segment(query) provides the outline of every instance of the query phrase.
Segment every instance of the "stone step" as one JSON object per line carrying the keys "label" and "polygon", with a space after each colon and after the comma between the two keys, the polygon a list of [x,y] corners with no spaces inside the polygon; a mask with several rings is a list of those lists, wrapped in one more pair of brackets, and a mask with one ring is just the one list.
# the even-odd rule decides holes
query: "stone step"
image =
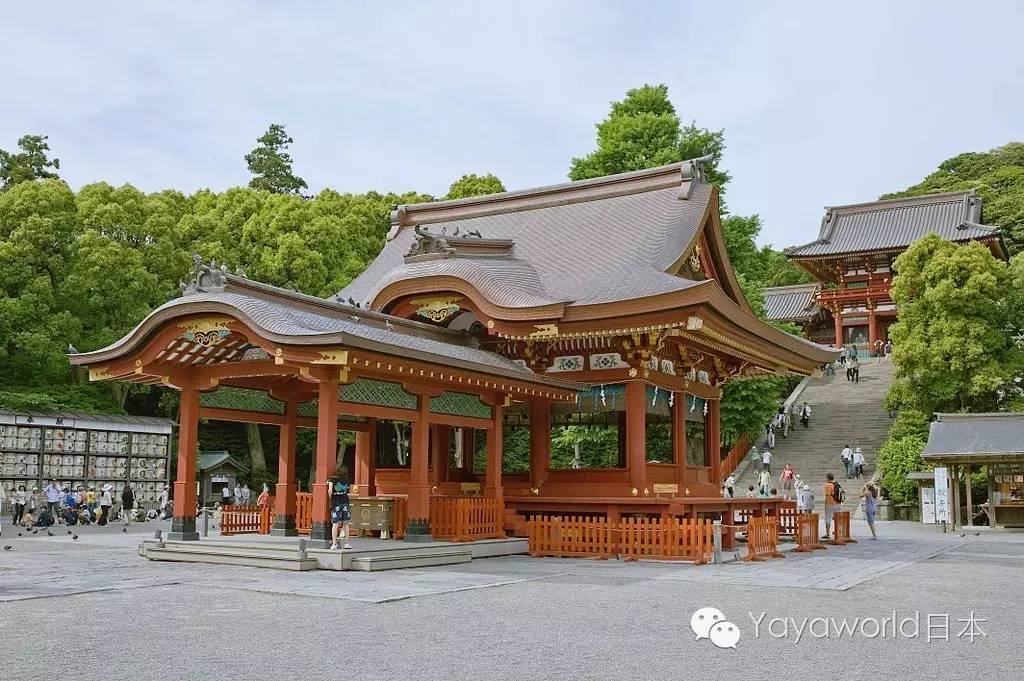
{"label": "stone step", "polygon": [[363,554],[352,557],[350,563],[350,569],[364,571],[377,571],[395,569],[412,568],[469,563],[472,559],[472,552],[467,549],[440,549],[426,550],[415,552],[388,552],[373,554]]}
{"label": "stone step", "polygon": [[271,551],[263,554],[250,550],[233,551],[220,547],[201,548],[197,546],[192,548],[186,548],[168,543],[165,547],[154,546],[145,548],[145,556],[148,560],[233,565],[295,571],[313,570],[318,566],[315,558],[299,558],[294,548],[290,556],[282,555],[281,552]]}

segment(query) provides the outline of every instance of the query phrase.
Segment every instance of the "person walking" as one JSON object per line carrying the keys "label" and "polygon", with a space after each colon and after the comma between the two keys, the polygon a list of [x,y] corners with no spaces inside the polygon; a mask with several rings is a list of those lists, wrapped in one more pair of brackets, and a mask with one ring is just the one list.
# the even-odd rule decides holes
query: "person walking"
{"label": "person walking", "polygon": [[852,466],[854,475],[859,479],[863,476],[865,461],[863,452],[860,446],[858,446],[853,453],[852,458]]}
{"label": "person walking", "polygon": [[132,517],[135,506],[135,496],[131,484],[127,484],[124,489],[121,496],[122,505],[121,512],[123,527],[122,531],[126,533]]}
{"label": "person walking", "polygon": [[761,456],[762,462],[762,473],[767,473],[770,477],[771,469],[770,465],[771,463],[772,454],[769,449],[765,449]]}
{"label": "person walking", "polygon": [[768,448],[775,448],[776,444],[775,425],[769,425],[767,436],[767,444]]}
{"label": "person walking", "polygon": [[237,505],[242,505],[241,496],[241,486],[236,482],[233,492],[233,503]]}
{"label": "person walking", "polygon": [[2,520],[4,513],[4,507],[7,500],[7,492],[4,484],[0,481],[0,535],[2,535]]}
{"label": "person walking", "polygon": [[723,496],[726,498],[734,498],[735,477],[733,475],[729,475],[723,484]]}
{"label": "person walking", "polygon": [[794,488],[795,473],[790,463],[786,463],[784,468],[780,475],[779,480],[781,484],[783,498],[788,500],[793,496]]}
{"label": "person walking", "polygon": [[838,359],[838,360],[841,365],[845,365],[847,356],[847,349],[844,343],[839,349],[840,353]]}
{"label": "person walking", "polygon": [[852,478],[851,469],[853,454],[849,444],[846,444],[841,453],[841,459],[843,463],[847,479]]}
{"label": "person walking", "polygon": [[765,495],[770,484],[770,475],[768,471],[762,470],[758,477],[758,497]]}
{"label": "person walking", "polygon": [[831,538],[831,530],[834,514],[841,509],[842,502],[845,498],[845,494],[838,482],[836,482],[833,473],[828,473],[826,477],[827,480],[824,486],[824,518],[825,536],[822,538],[827,540]]}
{"label": "person walking", "polygon": [[855,383],[859,383],[859,373],[860,363],[859,359],[855,354],[850,360],[850,367],[848,371],[850,375],[850,381]]}
{"label": "person walking", "polygon": [[751,449],[751,464],[754,470],[760,470],[761,461],[761,457],[759,453],[754,446]]}
{"label": "person walking", "polygon": [[883,348],[883,355],[887,358],[891,355],[893,346],[891,340],[887,340]]}
{"label": "person walking", "polygon": [[860,495],[864,502],[865,517],[872,535],[871,540],[878,540],[875,525],[875,518],[878,507],[878,493],[876,488],[872,484],[868,483],[863,488]]}
{"label": "person walking", "polygon": [[106,526],[110,519],[110,515],[113,505],[112,493],[113,488],[111,484],[107,483],[102,488],[100,499],[100,516],[97,525],[102,526]]}
{"label": "person walking", "polygon": [[800,418],[801,422],[805,429],[809,427],[809,422],[811,415],[811,409],[808,403],[805,401],[802,406],[800,414]]}
{"label": "person walking", "polygon": [[13,517],[13,523],[15,526],[20,525],[24,516],[26,510],[28,499],[28,495],[24,485],[19,485],[16,491],[12,493]]}
{"label": "person walking", "polygon": [[242,485],[241,492],[241,505],[245,506],[249,506],[251,501],[251,491],[247,483]]}
{"label": "person walking", "polygon": [[813,513],[815,502],[815,498],[811,490],[810,485],[805,483],[801,486],[802,512],[805,513]]}

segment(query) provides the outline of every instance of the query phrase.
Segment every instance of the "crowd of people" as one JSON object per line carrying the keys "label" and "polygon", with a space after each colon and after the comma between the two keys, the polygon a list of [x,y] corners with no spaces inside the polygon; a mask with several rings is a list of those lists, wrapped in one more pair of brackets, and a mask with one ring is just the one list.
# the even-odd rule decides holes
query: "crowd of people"
{"label": "crowd of people", "polygon": [[134,488],[129,483],[118,496],[110,483],[99,487],[80,485],[73,489],[69,486],[62,487],[51,479],[41,492],[36,486],[29,490],[22,484],[9,494],[0,485],[0,516],[9,509],[14,526],[22,528],[84,525],[94,524],[104,526],[116,521],[122,522],[124,533],[133,520],[164,518],[168,514],[170,487],[165,485],[157,507],[147,510],[137,501]]}

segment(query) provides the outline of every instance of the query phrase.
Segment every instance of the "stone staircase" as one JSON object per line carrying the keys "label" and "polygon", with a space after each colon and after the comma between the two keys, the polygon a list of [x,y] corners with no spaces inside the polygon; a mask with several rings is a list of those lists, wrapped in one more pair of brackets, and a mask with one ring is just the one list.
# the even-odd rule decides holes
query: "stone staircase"
{"label": "stone staircase", "polygon": [[[884,441],[892,423],[884,406],[884,400],[891,382],[893,366],[890,361],[879,361],[873,358],[861,361],[859,384],[847,382],[843,368],[839,367],[835,376],[811,379],[796,403],[801,405],[806,401],[812,409],[810,428],[804,429],[796,419],[787,439],[778,433],[771,463],[773,486],[786,463],[790,463],[805,483],[809,484],[815,496],[816,510],[823,508],[823,489],[826,474],[832,472],[847,494],[844,510],[857,511],[860,489],[874,474],[878,450]],[[860,446],[865,456],[864,476],[860,479],[847,480],[839,454],[847,443],[853,449]],[[760,467],[749,465],[749,460],[737,478],[736,497],[744,496],[749,485],[755,484]],[[764,450],[763,438],[756,446],[759,452]]]}

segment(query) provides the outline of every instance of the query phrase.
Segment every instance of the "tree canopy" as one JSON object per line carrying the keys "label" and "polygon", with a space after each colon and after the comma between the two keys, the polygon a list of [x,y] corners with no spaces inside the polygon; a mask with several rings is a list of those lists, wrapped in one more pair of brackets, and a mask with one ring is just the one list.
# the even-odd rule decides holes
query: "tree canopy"
{"label": "tree canopy", "polygon": [[1011,256],[1024,251],[1024,142],[1012,142],[986,152],[969,152],[955,156],[942,162],[937,169],[919,183],[899,192],[883,195],[883,199],[971,189],[975,189],[982,198],[982,221],[986,224],[1000,227],[1003,231],[1005,241]]}
{"label": "tree canopy", "polygon": [[287,133],[283,125],[275,123],[270,125],[265,133],[257,139],[258,144],[245,158],[249,171],[255,176],[248,182],[251,188],[282,194],[299,194],[308,184],[301,178],[295,175],[292,168],[293,160],[287,149],[294,141]]}
{"label": "tree canopy", "polygon": [[596,124],[597,134],[596,149],[586,156],[572,159],[569,175],[570,179],[577,180],[654,167],[706,155],[711,157],[708,167],[709,178],[722,195],[731,176],[718,168],[725,147],[723,130],[715,131],[697,127],[694,122],[684,127],[669,98],[667,85],[646,85],[628,90],[623,100],[612,102],[608,117]]}
{"label": "tree canopy", "polygon": [[59,159],[51,159],[47,156],[50,149],[46,135],[36,135],[28,134],[21,137],[17,142],[17,146],[20,151],[10,152],[0,149],[0,190],[4,189],[23,182],[41,179],[54,179],[58,177],[56,172],[60,167]]}
{"label": "tree canopy", "polygon": [[451,200],[504,192],[507,190],[499,179],[493,173],[481,176],[472,173],[464,175],[451,184],[448,192],[442,200]]}
{"label": "tree canopy", "polygon": [[981,244],[974,242],[963,245],[944,240],[933,234],[918,240],[896,260],[891,295],[899,310],[898,320],[888,329],[894,345],[893,355],[896,371],[889,398],[891,407],[911,408],[928,415],[937,411],[988,411],[1003,407],[1022,367],[1022,353],[1012,334],[1022,322],[1009,316],[1012,310],[1019,309],[1021,292],[1013,289],[1010,267]]}

